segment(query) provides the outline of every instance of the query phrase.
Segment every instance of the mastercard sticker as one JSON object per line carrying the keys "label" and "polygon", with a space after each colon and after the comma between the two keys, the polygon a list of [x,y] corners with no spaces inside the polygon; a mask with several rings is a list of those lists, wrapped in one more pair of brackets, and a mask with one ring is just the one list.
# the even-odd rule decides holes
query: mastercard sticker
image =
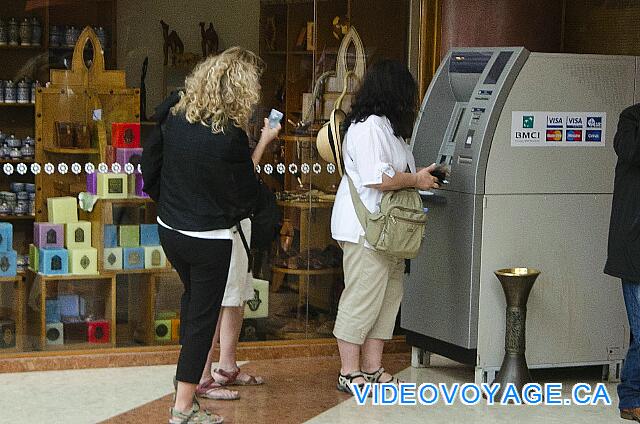
{"label": "mastercard sticker", "polygon": [[563,137],[563,131],[561,130],[546,130],[546,141],[553,142],[557,142],[562,141]]}

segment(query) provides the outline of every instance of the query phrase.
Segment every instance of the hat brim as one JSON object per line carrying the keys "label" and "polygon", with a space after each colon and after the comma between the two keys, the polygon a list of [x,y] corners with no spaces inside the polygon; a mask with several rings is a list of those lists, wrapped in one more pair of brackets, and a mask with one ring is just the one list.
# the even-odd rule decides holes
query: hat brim
{"label": "hat brim", "polygon": [[346,117],[345,113],[340,108],[332,111],[329,121],[325,123],[318,133],[316,141],[316,146],[320,156],[327,162],[335,164],[338,172],[341,177],[344,173],[342,149],[342,135],[340,128]]}

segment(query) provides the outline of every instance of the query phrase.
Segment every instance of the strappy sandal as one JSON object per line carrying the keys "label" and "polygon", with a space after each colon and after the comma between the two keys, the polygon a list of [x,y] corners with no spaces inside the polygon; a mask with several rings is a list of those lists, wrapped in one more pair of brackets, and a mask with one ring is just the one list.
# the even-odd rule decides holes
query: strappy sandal
{"label": "strappy sandal", "polygon": [[196,396],[201,398],[215,400],[235,400],[240,399],[240,395],[238,391],[230,390],[225,388],[220,384],[216,382],[214,378],[212,378],[202,383],[198,384],[196,391]]}
{"label": "strappy sandal", "polygon": [[362,372],[362,375],[368,383],[382,383],[386,384],[389,383],[394,384],[398,384],[402,382],[399,379],[392,375],[391,376],[392,378],[388,381],[380,381],[380,379],[385,372],[385,368],[381,367],[373,373]]}
{"label": "strappy sandal", "polygon": [[201,409],[194,404],[191,411],[184,413],[173,408],[170,408],[171,417],[168,424],[222,424],[224,421],[223,417],[205,410]]}
{"label": "strappy sandal", "polygon": [[[337,388],[339,391],[353,395],[351,387],[352,383],[353,385],[353,380],[360,377],[364,377],[366,379],[362,372],[355,372],[350,374],[344,375],[341,373],[339,373]],[[361,383],[357,385],[361,389],[363,388],[365,383]]]}
{"label": "strappy sandal", "polygon": [[[213,377],[216,383],[220,384],[222,386],[251,386],[260,385],[264,384],[264,380],[260,377],[255,377],[245,373],[241,373],[240,367],[233,372],[228,372],[222,369],[215,369],[213,372]],[[241,374],[246,376],[248,378],[242,379],[237,379]]]}

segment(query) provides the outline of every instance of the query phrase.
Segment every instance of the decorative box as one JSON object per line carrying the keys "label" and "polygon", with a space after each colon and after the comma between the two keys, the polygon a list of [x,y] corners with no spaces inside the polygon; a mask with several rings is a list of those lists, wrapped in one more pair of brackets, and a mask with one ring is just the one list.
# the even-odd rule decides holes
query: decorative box
{"label": "decorative box", "polygon": [[268,317],[269,289],[269,281],[253,278],[254,297],[246,302],[244,317],[247,318],[264,318]]}
{"label": "decorative box", "polygon": [[98,274],[97,259],[97,249],[91,247],[86,248],[69,249],[69,261],[70,273],[76,275],[89,275]]}
{"label": "decorative box", "polygon": [[48,220],[50,223],[59,224],[73,223],[78,221],[77,204],[77,199],[73,197],[59,197],[55,198],[47,198],[48,216]]}
{"label": "decorative box", "polygon": [[174,341],[179,341],[180,335],[180,318],[176,318],[171,320],[172,325],[171,326],[171,340]]}
{"label": "decorative box", "polygon": [[116,148],[116,162],[122,165],[123,169],[126,164],[131,163],[135,168],[137,173],[138,166],[141,162],[143,148]]}
{"label": "decorative box", "polygon": [[91,222],[85,221],[79,221],[76,223],[69,223],[65,225],[65,246],[69,249],[87,248],[92,246],[92,241]]}
{"label": "decorative box", "polygon": [[150,197],[143,191],[144,186],[144,182],[142,174],[133,174],[128,177],[128,191],[130,196],[134,196],[148,198]]}
{"label": "decorative box", "polygon": [[123,248],[123,269],[133,270],[140,269],[144,269],[145,260],[144,256],[145,252],[143,248],[137,247],[132,248],[126,247],[128,248]]}
{"label": "decorative box", "polygon": [[145,264],[145,269],[161,268],[165,268],[167,263],[165,254],[161,246],[144,246]]}
{"label": "decorative box", "polygon": [[121,225],[119,228],[119,243],[121,247],[136,247],[140,246],[140,227],[137,225]]}
{"label": "decorative box", "polygon": [[0,349],[4,349],[11,348],[16,346],[16,328],[14,320],[0,320]]}
{"label": "decorative box", "polygon": [[104,225],[103,229],[104,247],[107,248],[113,248],[118,247],[118,227],[115,225],[108,224]]}
{"label": "decorative box", "polygon": [[10,250],[5,252],[0,252],[0,277],[13,277],[17,275],[17,252],[13,250]]}
{"label": "decorative box", "polygon": [[68,322],[64,322],[64,344],[75,343],[84,343],[88,341],[88,327],[86,322],[82,321],[72,321]]}
{"label": "decorative box", "polygon": [[69,266],[68,250],[61,248],[41,248],[39,256],[39,270],[42,274],[49,275],[63,275],[68,274],[68,264]]}
{"label": "decorative box", "polygon": [[140,224],[140,246],[160,246],[160,242],[158,230],[158,224]]}
{"label": "decorative box", "polygon": [[154,325],[155,333],[155,340],[160,341],[171,341],[172,335],[172,321],[169,319],[165,320],[159,319],[155,321],[155,327]]}
{"label": "decorative box", "polygon": [[64,339],[63,334],[64,336],[64,326],[62,322],[55,322],[53,323],[47,323],[45,333],[45,340],[47,345],[62,345]]}
{"label": "decorative box", "polygon": [[58,302],[60,310],[60,314],[63,321],[65,320],[76,321],[81,317],[86,314],[86,303],[85,299],[75,294],[59,294],[58,297]]}
{"label": "decorative box", "polygon": [[56,138],[57,146],[63,148],[73,148],[74,144],[74,124],[70,122],[57,122],[56,120],[55,124],[56,134]]}
{"label": "decorative box", "polygon": [[39,272],[39,248],[33,244],[29,244],[29,269],[35,272]]}
{"label": "decorative box", "polygon": [[141,148],[140,137],[140,123],[112,123],[112,141],[111,145],[116,148]]}
{"label": "decorative box", "polygon": [[34,224],[34,245],[40,248],[60,248],[64,247],[64,226],[61,224],[54,224],[46,222],[38,222]]}
{"label": "decorative box", "polygon": [[89,343],[110,343],[110,330],[109,321],[99,320],[97,321],[91,321],[87,323],[88,331],[88,339]]}
{"label": "decorative box", "polygon": [[11,223],[1,222],[0,225],[0,251],[8,251],[12,249],[13,233],[13,227]]}
{"label": "decorative box", "polygon": [[99,175],[95,172],[93,173],[87,173],[86,176],[87,187],[86,190],[89,194],[97,195],[97,175]]}
{"label": "decorative box", "polygon": [[97,179],[97,194],[100,198],[107,199],[123,199],[128,197],[127,174],[119,174],[107,173],[105,174],[98,174]]}
{"label": "decorative box", "polygon": [[91,129],[87,124],[76,123],[74,126],[75,136],[74,145],[76,148],[85,149],[91,147]]}
{"label": "decorative box", "polygon": [[53,299],[46,299],[45,308],[45,312],[46,322],[49,323],[57,322],[61,321],[61,317],[60,308],[59,302],[57,298]]}
{"label": "decorative box", "polygon": [[123,267],[123,248],[105,248],[103,252],[104,257],[103,268],[106,270],[121,270]]}

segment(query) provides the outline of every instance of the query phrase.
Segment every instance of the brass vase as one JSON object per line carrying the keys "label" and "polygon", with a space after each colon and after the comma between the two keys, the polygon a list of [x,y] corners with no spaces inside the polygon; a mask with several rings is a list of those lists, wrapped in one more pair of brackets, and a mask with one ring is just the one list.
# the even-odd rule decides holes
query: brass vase
{"label": "brass vase", "polygon": [[505,355],[498,375],[495,382],[501,384],[497,399],[501,398],[506,384],[513,383],[520,395],[522,393],[522,389],[526,384],[531,382],[531,378],[527,364],[525,354],[526,344],[525,340],[526,326],[526,307],[528,298],[533,285],[540,273],[538,270],[530,268],[511,268],[494,271],[501,284],[506,298]]}

